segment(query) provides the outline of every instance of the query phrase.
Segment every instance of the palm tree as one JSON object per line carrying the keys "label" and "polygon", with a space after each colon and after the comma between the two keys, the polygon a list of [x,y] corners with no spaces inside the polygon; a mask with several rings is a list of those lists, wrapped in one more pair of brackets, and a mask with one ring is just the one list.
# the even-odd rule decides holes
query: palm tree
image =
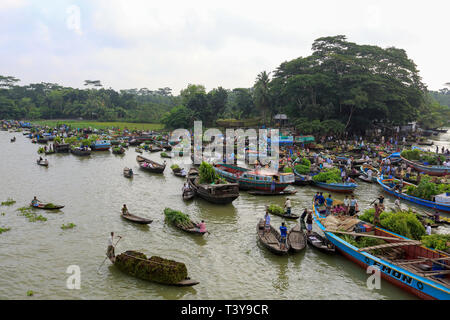
{"label": "palm tree", "polygon": [[264,124],[266,123],[266,112],[270,105],[269,81],[270,83],[269,75],[271,74],[264,71],[257,75],[254,87],[255,91],[254,90],[254,95],[255,105],[262,111],[262,115]]}

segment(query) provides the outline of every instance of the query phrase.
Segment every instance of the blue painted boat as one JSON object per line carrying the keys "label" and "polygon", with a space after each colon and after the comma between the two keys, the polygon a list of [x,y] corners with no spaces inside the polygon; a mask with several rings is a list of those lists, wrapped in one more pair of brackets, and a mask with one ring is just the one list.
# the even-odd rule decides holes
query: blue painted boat
{"label": "blue painted boat", "polygon": [[402,160],[412,167],[417,171],[433,176],[442,176],[449,175],[450,173],[450,167],[448,166],[428,165],[423,164],[413,161],[407,159],[403,157],[401,157]]}
{"label": "blue painted boat", "polygon": [[317,182],[313,181],[313,185],[326,190],[329,191],[341,193],[352,193],[356,187],[358,187],[359,186],[355,183],[331,183]]}
{"label": "blue painted boat", "polygon": [[223,178],[230,182],[239,184],[239,188],[243,190],[257,190],[267,192],[271,192],[272,181],[275,181],[275,192],[280,192],[295,181],[295,177],[293,173],[282,173],[268,169],[264,169],[254,170],[240,167],[235,165],[227,164],[218,164],[214,166],[215,171]]}
{"label": "blue painted boat", "polygon": [[[450,300],[450,274],[439,275],[440,278],[428,275],[418,268],[420,262],[422,267],[425,265],[434,270],[435,263],[425,259],[449,259],[449,256],[423,246],[417,245],[410,245],[398,247],[406,252],[406,259],[402,260],[390,260],[380,255],[372,254],[371,251],[359,251],[359,249],[331,232],[327,232],[325,227],[318,218],[325,218],[325,216],[320,214],[313,204],[314,214],[314,220],[317,225],[324,233],[326,237],[336,248],[338,252],[365,269],[370,266],[377,266],[380,270],[381,277],[404,290],[409,292],[423,299],[427,299]],[[411,240],[381,228],[375,227],[375,235],[400,239]],[[395,240],[386,240],[389,242],[398,242]],[[446,264],[446,260],[439,260]],[[415,259],[417,263],[412,263]]]}
{"label": "blue painted boat", "polygon": [[[394,191],[394,182],[399,180],[389,179],[383,179],[383,175],[377,178],[377,181],[384,191],[396,197],[400,197],[402,199],[430,208],[446,212],[450,212],[450,204],[435,202],[415,197],[402,192]],[[404,187],[414,185],[410,183],[404,182]]]}
{"label": "blue painted boat", "polygon": [[360,166],[360,171],[365,178],[368,178],[368,173],[367,173],[370,168],[372,170],[372,174],[371,181],[373,182],[377,182],[377,178],[379,174],[379,171],[375,168],[373,166],[367,165],[364,165]]}
{"label": "blue painted boat", "polygon": [[111,142],[108,140],[98,140],[94,143],[92,143],[90,147],[92,151],[104,151],[109,150],[111,146]]}

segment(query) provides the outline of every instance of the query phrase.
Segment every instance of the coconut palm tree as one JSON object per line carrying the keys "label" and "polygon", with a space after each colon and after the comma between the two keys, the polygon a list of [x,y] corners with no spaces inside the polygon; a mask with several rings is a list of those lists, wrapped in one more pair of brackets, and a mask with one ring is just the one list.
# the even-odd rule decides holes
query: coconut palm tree
{"label": "coconut palm tree", "polygon": [[270,100],[269,85],[270,80],[269,75],[271,74],[264,71],[257,75],[257,77],[254,86],[255,91],[254,92],[254,98],[255,104],[261,111],[264,124],[266,123],[266,113],[269,108],[270,104]]}

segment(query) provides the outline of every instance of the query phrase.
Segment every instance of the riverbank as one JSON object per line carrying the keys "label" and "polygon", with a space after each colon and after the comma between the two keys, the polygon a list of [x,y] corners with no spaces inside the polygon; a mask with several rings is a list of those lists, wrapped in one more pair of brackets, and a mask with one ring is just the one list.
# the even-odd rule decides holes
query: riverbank
{"label": "riverbank", "polygon": [[35,121],[31,121],[31,123],[40,125],[44,126],[48,126],[52,128],[62,124],[66,124],[71,126],[74,128],[92,128],[99,129],[118,128],[122,131],[125,127],[129,130],[133,130],[154,131],[160,130],[164,128],[164,124],[152,123],[142,123],[120,122],[103,122],[83,120],[37,120]]}

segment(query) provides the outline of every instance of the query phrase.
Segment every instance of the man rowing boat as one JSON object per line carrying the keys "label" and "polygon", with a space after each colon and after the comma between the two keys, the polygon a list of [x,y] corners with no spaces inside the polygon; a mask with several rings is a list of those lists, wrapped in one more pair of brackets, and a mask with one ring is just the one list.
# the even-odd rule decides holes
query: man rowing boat
{"label": "man rowing boat", "polygon": [[[107,250],[107,254],[106,252],[107,257],[111,260],[113,260],[115,256],[115,252],[114,247],[115,249],[114,240],[114,232],[111,232],[110,236],[107,243],[108,245]],[[119,236],[118,236],[119,240],[123,237]],[[117,246],[117,243],[116,244]]]}

